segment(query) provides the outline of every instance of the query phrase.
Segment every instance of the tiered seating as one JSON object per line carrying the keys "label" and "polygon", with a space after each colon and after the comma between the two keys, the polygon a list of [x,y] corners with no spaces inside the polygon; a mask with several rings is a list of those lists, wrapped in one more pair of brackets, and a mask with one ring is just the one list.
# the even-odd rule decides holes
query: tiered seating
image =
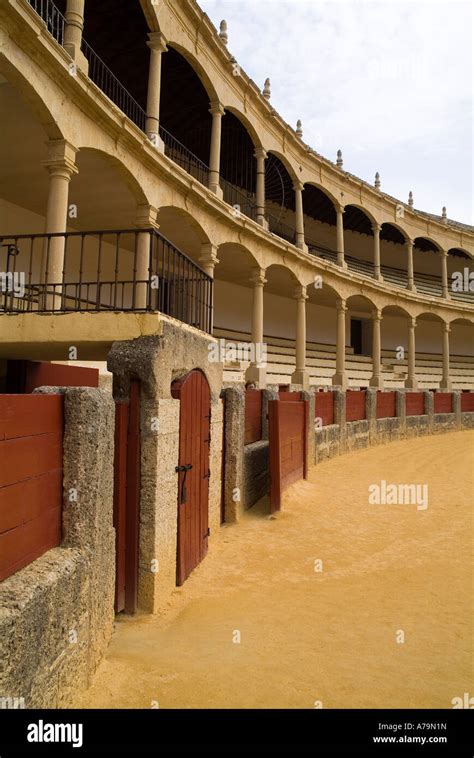
{"label": "tiered seating", "polygon": [[[295,366],[295,343],[293,339],[264,336],[268,351],[267,380],[269,384],[289,384]],[[307,342],[307,368],[310,378],[310,384],[316,386],[331,386],[336,367],[336,345]],[[420,388],[438,388],[442,373],[442,357],[438,355],[419,353],[416,358],[416,374]],[[367,387],[372,373],[372,362],[370,356],[354,355],[353,348],[346,346],[346,366],[350,387]],[[396,359],[394,351],[382,350],[382,373],[385,387],[392,388],[403,387],[407,372],[407,360],[400,361]],[[474,389],[474,357],[452,356],[450,365],[454,389]],[[248,362],[225,363],[224,372],[224,382],[243,382]],[[214,336],[236,344],[251,342],[249,333],[215,327]]]}

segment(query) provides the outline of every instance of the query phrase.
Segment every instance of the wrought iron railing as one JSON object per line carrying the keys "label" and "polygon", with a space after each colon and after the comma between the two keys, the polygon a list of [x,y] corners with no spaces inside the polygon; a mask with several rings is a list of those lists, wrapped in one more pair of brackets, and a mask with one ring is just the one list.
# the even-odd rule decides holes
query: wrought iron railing
{"label": "wrought iron railing", "polygon": [[88,76],[107,97],[145,133],[146,128],[146,114],[144,110],[117,78],[87,42],[83,38],[81,48],[89,64]]}
{"label": "wrought iron railing", "polygon": [[207,187],[209,179],[209,167],[180,142],[160,124],[159,131],[160,136],[164,143],[165,149],[165,155],[170,158],[188,173]]}
{"label": "wrought iron railing", "polygon": [[268,221],[269,227],[269,231],[278,236],[293,244],[295,243],[296,239],[296,233],[294,229],[286,223],[282,222],[280,218],[272,213],[266,213],[266,217]]}
{"label": "wrought iron railing", "polygon": [[50,34],[56,39],[59,44],[63,45],[64,39],[65,19],[52,0],[28,0],[28,2],[45,23]]}
{"label": "wrought iron railing", "polygon": [[152,229],[140,230],[134,229],[78,232],[36,235],[15,235],[0,237],[0,314],[113,311],[158,311],[210,333],[212,328],[212,279],[195,263],[158,232]]}
{"label": "wrought iron railing", "polygon": [[255,200],[255,196],[251,193],[246,193],[245,191],[221,177],[220,180],[220,185],[223,191],[223,200],[230,205],[239,213],[241,213],[255,221],[257,220],[257,206]]}

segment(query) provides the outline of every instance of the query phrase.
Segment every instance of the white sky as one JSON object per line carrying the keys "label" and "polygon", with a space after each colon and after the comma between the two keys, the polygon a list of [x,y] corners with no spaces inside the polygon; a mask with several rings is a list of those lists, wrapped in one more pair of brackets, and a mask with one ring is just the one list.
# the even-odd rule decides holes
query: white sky
{"label": "white sky", "polygon": [[410,0],[406,3],[385,0],[197,0],[217,28],[222,18],[227,20],[229,37],[228,48],[247,74],[262,88],[266,76],[271,78],[271,104],[294,129],[299,117],[303,125],[303,140],[329,159],[335,161],[337,149],[342,148],[345,169],[372,184],[376,170],[380,173],[382,190],[404,201],[412,189],[416,208],[441,215],[441,206],[446,205],[448,218],[473,224],[473,172],[472,153],[473,131],[473,6],[469,0]]}

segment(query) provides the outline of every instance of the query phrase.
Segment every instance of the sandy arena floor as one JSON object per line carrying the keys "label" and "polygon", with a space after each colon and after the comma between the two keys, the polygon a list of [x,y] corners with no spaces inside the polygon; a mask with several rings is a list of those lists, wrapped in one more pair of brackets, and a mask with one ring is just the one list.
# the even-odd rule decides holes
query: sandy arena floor
{"label": "sandy arena floor", "polygon": [[[173,595],[166,612],[158,617],[140,616],[122,619],[117,623],[112,643],[89,691],[77,702],[77,707],[150,708],[155,700],[161,708],[313,708],[318,700],[324,708],[451,708],[451,698],[474,692],[472,672],[473,593],[472,577],[474,433],[466,431],[394,443],[346,455],[313,468],[308,481],[295,484],[285,495],[284,510],[272,520],[253,509],[238,526],[226,526],[214,537],[207,559]],[[389,483],[426,483],[429,487],[428,509],[419,511],[415,505],[368,505],[368,485],[385,479]],[[396,642],[399,629],[404,631],[405,643]],[[314,571],[317,559],[323,561],[323,572]],[[233,642],[235,629],[240,631],[240,644]]]}

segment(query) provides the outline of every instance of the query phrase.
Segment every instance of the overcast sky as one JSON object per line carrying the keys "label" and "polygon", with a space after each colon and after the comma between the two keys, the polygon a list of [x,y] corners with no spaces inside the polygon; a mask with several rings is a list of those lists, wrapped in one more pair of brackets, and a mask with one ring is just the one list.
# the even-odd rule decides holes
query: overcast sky
{"label": "overcast sky", "polygon": [[473,13],[470,1],[410,0],[406,3],[386,0],[229,0],[197,0],[217,28],[224,17],[228,23],[229,49],[246,73],[262,88],[267,75],[271,80],[271,104],[293,128],[298,118],[302,120],[304,141],[335,162],[337,148],[342,149],[345,169],[372,184],[376,170],[381,174],[382,190],[406,202],[409,190],[413,191],[416,208],[438,214],[445,204],[449,218],[473,224],[472,103]]}

